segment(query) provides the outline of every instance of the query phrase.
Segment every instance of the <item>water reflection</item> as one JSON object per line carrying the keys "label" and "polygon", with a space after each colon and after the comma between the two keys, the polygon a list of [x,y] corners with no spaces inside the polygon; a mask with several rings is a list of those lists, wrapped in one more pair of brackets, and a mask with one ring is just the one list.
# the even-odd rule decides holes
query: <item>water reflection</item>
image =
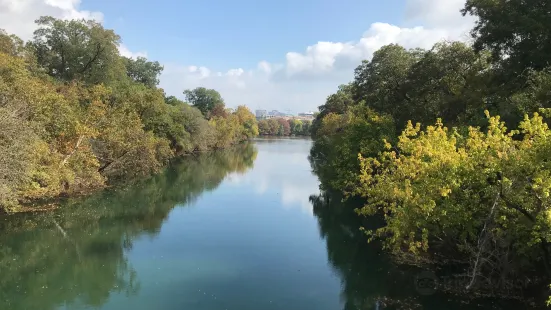
{"label": "water reflection", "polygon": [[266,194],[268,191],[277,192],[282,206],[287,209],[300,207],[301,212],[308,214],[312,214],[312,206],[308,198],[311,194],[319,192],[317,177],[311,173],[311,168],[307,156],[312,144],[310,139],[299,137],[301,138],[263,138],[254,140],[259,147],[260,156],[259,154],[254,170],[247,174],[240,177],[233,176],[230,180],[234,183],[240,185],[246,184],[252,186],[258,195]]}
{"label": "water reflection", "polygon": [[204,192],[215,189],[229,173],[243,173],[252,167],[258,150],[251,144],[244,144],[229,150],[186,158],[172,166],[163,173],[125,189],[106,191],[83,200],[79,199],[69,200],[59,211],[37,215],[24,215],[0,218],[0,309],[41,309],[101,307],[113,293],[136,294],[140,288],[139,275],[134,271],[127,258],[128,251],[132,248],[134,239],[144,235],[155,236],[171,210],[176,206],[191,202]]}
{"label": "water reflection", "polygon": [[422,274],[423,270],[412,266],[398,265],[381,249],[381,245],[376,242],[368,243],[365,234],[358,229],[361,225],[371,230],[382,225],[383,220],[375,218],[366,219],[355,215],[354,208],[360,207],[363,201],[350,199],[342,203],[342,197],[337,194],[323,191],[321,195],[314,195],[310,197],[318,224],[320,235],[326,242],[328,260],[341,281],[341,301],[343,310],[355,310],[372,309],[389,310],[393,309],[408,310],[412,309],[427,310],[439,310],[444,309],[451,310],[498,309],[525,309],[526,306],[513,300],[475,299],[471,300],[469,296],[454,296],[439,291],[426,294],[416,286],[416,276]]}

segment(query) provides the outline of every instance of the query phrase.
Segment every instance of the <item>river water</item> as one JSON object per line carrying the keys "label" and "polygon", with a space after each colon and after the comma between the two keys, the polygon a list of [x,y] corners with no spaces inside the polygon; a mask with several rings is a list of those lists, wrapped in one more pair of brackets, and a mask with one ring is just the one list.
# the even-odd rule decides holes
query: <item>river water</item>
{"label": "river water", "polygon": [[231,149],[182,159],[160,174],[121,189],[107,190],[86,198],[70,199],[56,212],[20,215],[0,218],[0,309],[109,309],[280,310],[453,309],[506,309],[520,309],[515,303],[477,300],[469,303],[419,286],[418,272],[395,267],[376,244],[367,244],[364,235],[358,230],[360,219],[338,199],[319,194],[317,177],[313,175],[307,158],[312,141],[304,139],[261,139]]}

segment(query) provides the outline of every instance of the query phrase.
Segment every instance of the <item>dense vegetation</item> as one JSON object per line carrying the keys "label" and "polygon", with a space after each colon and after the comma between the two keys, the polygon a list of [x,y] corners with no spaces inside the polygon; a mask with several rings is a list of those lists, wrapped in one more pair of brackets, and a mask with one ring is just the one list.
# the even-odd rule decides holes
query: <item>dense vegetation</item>
{"label": "dense vegetation", "polygon": [[0,211],[16,211],[26,202],[77,193],[156,172],[171,158],[178,155],[226,147],[257,135],[258,129],[255,117],[246,107],[240,105],[235,112],[226,111],[222,97],[214,90],[199,88],[183,92],[191,105],[172,97],[166,97],[164,91],[157,86],[163,67],[157,62],[151,62],[144,58],[131,59],[120,56],[118,49],[121,38],[111,30],[104,29],[99,23],[87,20],[60,20],[50,17],[43,17],[38,20],[33,39],[25,43],[21,39],[0,30]]}
{"label": "dense vegetation", "polygon": [[410,262],[453,262],[466,267],[461,276],[464,290],[471,291],[482,286],[509,289],[513,281],[520,280],[526,283],[535,283],[550,276],[551,206],[551,167],[549,161],[551,153],[551,132],[548,126],[548,118],[551,114],[551,50],[549,44],[551,20],[551,1],[537,0],[530,3],[520,0],[503,1],[468,0],[462,13],[475,15],[478,19],[472,32],[474,45],[457,42],[440,42],[430,50],[414,49],[410,50],[395,44],[384,46],[355,69],[355,79],[327,98],[312,126],[312,135],[315,141],[311,153],[313,170],[321,177],[323,189],[340,191],[349,196],[363,197],[367,203],[356,212],[366,216],[380,216],[385,219],[381,227],[363,229],[370,237],[382,240],[385,247],[400,258]]}
{"label": "dense vegetation", "polygon": [[308,136],[312,133],[310,132],[311,126],[311,122],[307,120],[290,119],[278,118],[273,118],[269,119],[263,119],[258,122],[259,135],[280,136]]}

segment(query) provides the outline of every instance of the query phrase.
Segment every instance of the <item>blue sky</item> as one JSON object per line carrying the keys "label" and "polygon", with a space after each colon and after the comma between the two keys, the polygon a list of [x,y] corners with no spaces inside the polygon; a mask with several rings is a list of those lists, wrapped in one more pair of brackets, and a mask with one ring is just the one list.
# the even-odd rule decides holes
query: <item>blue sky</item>
{"label": "blue sky", "polygon": [[253,68],[260,61],[278,62],[283,60],[286,52],[303,50],[305,46],[321,41],[333,41],[337,42],[357,40],[372,22],[383,20],[390,23],[399,23],[404,13],[404,0],[387,0],[383,1],[357,0],[332,1],[324,0],[299,0],[260,1],[246,0],[229,1],[197,0],[188,1],[166,0],[147,1],[143,0],[97,0],[82,2],[82,9],[104,12],[106,27],[115,29],[122,36],[124,44],[136,50],[147,50],[150,58],[165,62],[186,62],[215,68],[222,71],[240,67]]}
{"label": "blue sky", "polygon": [[66,19],[77,18],[97,19],[107,28],[114,29],[122,38],[120,53],[131,58],[143,55],[164,65],[160,86],[167,94],[182,97],[183,90],[200,86],[217,89],[230,107],[245,105],[252,109],[277,109],[296,113],[315,110],[341,84],[349,82],[353,77],[354,68],[364,59],[370,59],[375,51],[386,44],[397,43],[409,48],[417,47],[428,48],[440,40],[466,40],[473,22],[472,18],[463,18],[459,12],[466,0],[344,0],[336,1],[322,0],[236,1],[208,0],[198,1],[154,0],[1,0],[0,5],[0,27],[27,40],[31,38],[36,17],[47,15]]}

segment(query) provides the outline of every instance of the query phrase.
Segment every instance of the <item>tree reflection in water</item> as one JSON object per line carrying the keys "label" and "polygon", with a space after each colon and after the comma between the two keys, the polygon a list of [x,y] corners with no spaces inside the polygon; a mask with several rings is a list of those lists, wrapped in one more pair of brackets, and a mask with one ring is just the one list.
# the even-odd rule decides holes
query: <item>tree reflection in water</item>
{"label": "tree reflection in water", "polygon": [[140,288],[139,277],[128,262],[127,254],[136,238],[145,234],[155,236],[170,212],[176,205],[183,206],[191,202],[204,192],[215,189],[230,172],[243,173],[252,167],[257,151],[253,144],[242,144],[227,150],[183,158],[173,164],[162,173],[124,188],[107,190],[84,199],[68,199],[58,211],[40,214],[25,214],[0,218],[0,309],[54,309],[61,306],[72,308],[82,306],[101,307],[112,293],[136,294]]}
{"label": "tree reflection in water", "polygon": [[415,287],[415,277],[423,270],[412,266],[398,265],[382,250],[381,245],[377,242],[368,243],[366,235],[359,229],[360,225],[372,230],[383,223],[382,219],[374,217],[368,219],[360,217],[353,210],[362,205],[362,201],[353,199],[342,202],[342,196],[325,191],[320,195],[311,196],[310,200],[313,205],[314,214],[317,218],[320,236],[325,239],[328,259],[333,269],[341,280],[341,298],[343,305],[343,310],[367,310],[376,309],[383,310],[398,309],[403,310],[418,309],[422,310],[507,309],[522,309],[526,306],[511,300],[479,299],[471,300],[472,296],[450,295],[439,292],[431,295],[421,295]]}

